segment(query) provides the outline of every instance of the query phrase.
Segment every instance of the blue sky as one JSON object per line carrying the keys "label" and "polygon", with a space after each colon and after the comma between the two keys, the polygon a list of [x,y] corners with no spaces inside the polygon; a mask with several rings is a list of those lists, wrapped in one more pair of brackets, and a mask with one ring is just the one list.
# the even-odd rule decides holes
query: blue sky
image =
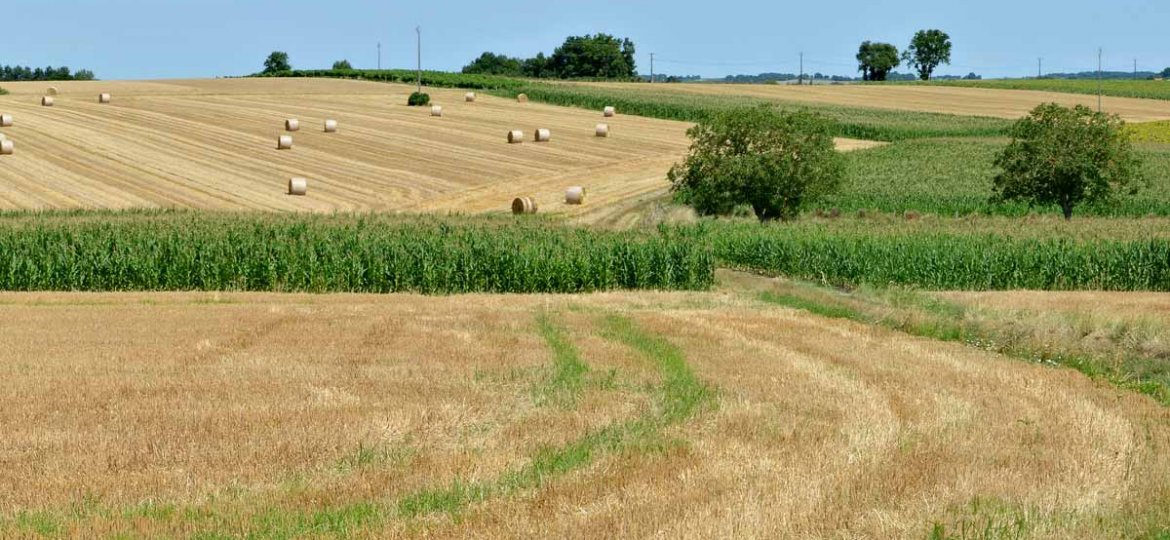
{"label": "blue sky", "polygon": [[733,1],[719,2],[682,0],[569,1],[547,0],[397,2],[368,0],[154,0],[5,0],[0,12],[0,64],[61,65],[90,68],[104,79],[202,77],[258,72],[266,54],[276,49],[288,51],[296,68],[326,67],[336,59],[347,58],[357,67],[375,67],[377,41],[383,42],[383,67],[414,67],[415,24],[423,26],[423,67],[454,71],[485,50],[523,56],[550,51],[568,35],[599,32],[631,37],[638,46],[639,71],[648,72],[649,52],[657,52],[656,72],[718,76],[735,73],[796,72],[799,52],[804,50],[806,72],[856,75],[853,55],[863,39],[887,41],[903,48],[917,28],[939,28],[949,32],[955,45],[953,63],[941,72],[964,75],[971,70],[988,76],[1022,76],[1035,74],[1037,58],[1043,56],[1045,72],[1095,70],[1097,46],[1105,47],[1106,69],[1130,70],[1136,57],[1140,68],[1159,71],[1170,65],[1169,0],[998,0],[968,1],[942,0]]}

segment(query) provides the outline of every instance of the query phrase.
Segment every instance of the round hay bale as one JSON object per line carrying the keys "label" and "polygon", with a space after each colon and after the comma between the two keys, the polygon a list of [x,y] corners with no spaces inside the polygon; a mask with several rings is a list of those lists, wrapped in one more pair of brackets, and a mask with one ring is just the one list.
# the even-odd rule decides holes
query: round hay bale
{"label": "round hay bale", "polygon": [[0,127],[11,127],[14,120],[12,114],[0,114]]}
{"label": "round hay bale", "polygon": [[55,87],[49,87],[46,93],[50,96],[57,96],[59,92],[57,88]]}
{"label": "round hay bale", "polygon": [[298,177],[292,177],[288,183],[288,194],[295,196],[303,196],[307,194],[307,179]]}
{"label": "round hay bale", "polygon": [[292,136],[287,135],[279,136],[278,141],[277,150],[288,150],[292,149],[293,145],[293,140]]}
{"label": "round hay bale", "polygon": [[99,104],[107,104],[111,103],[112,98],[111,94],[107,93],[101,93],[98,97]]}
{"label": "round hay bale", "polygon": [[476,94],[473,92],[469,92],[465,94],[465,102],[472,103],[476,101]]}
{"label": "round hay bale", "polygon": [[519,130],[511,130],[508,134],[508,144],[518,144],[523,142],[524,136],[523,131]]}
{"label": "round hay bale", "polygon": [[540,128],[535,131],[535,136],[534,138],[535,142],[549,142],[551,139],[551,130],[544,128]]}
{"label": "round hay bale", "polygon": [[611,117],[615,116],[615,108],[612,106],[606,106],[603,111],[604,118],[605,117]]}
{"label": "round hay bale", "polygon": [[338,129],[338,124],[336,120],[328,119],[324,121],[324,133],[336,133]]}
{"label": "round hay bale", "polygon": [[287,119],[285,122],[285,130],[290,132],[294,132],[299,131],[300,127],[299,119]]}
{"label": "round hay bale", "polygon": [[530,100],[529,99],[527,95],[522,93],[517,96],[517,101],[520,103],[526,103]]}
{"label": "round hay bale", "polygon": [[14,151],[14,142],[11,140],[0,140],[0,155],[12,155]]}
{"label": "round hay bale", "polygon": [[580,186],[575,186],[567,188],[566,192],[565,199],[566,204],[573,205],[579,205],[583,204],[585,197],[585,189]]}
{"label": "round hay bale", "polygon": [[443,113],[442,107],[438,105],[433,105],[431,108],[431,116],[436,117],[441,117]]}
{"label": "round hay bale", "polygon": [[50,96],[43,96],[41,104],[45,107],[52,107],[54,104],[54,98]]}
{"label": "round hay bale", "polygon": [[597,137],[609,137],[609,125],[602,123],[596,125],[596,129],[595,132]]}
{"label": "round hay bale", "polygon": [[517,215],[532,214],[537,213],[538,208],[535,199],[530,197],[520,197],[513,200],[512,205],[512,212]]}

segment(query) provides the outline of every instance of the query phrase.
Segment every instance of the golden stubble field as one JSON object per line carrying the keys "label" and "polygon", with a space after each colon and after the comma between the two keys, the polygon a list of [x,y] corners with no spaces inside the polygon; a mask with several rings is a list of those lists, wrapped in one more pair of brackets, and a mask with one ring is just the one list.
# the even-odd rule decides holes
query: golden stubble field
{"label": "golden stubble field", "polygon": [[[705,84],[664,84],[655,86],[655,91],[705,95],[744,96],[790,102],[831,105],[1015,119],[1023,116],[1041,103],[1053,102],[1068,106],[1079,104],[1097,109],[1097,96],[1035,91],[905,85],[862,85],[856,84],[799,86],[795,85],[741,84]],[[1118,114],[1127,121],[1138,122],[1170,120],[1170,101],[1148,99],[1103,97],[1102,102],[1103,111]],[[626,83],[571,83],[613,88],[640,88],[643,86]]]}
{"label": "golden stubble field", "polygon": [[[39,100],[49,83],[5,83],[12,95],[0,96],[0,112],[14,114],[15,125],[2,131],[17,144],[15,155],[0,157],[0,210],[83,208],[174,208],[300,211],[416,211],[474,213],[507,210],[514,196],[534,196],[545,211],[604,216],[634,204],[661,197],[667,190],[666,171],[686,154],[688,124],[626,116],[603,118],[600,112],[508,100],[480,94],[476,103],[465,103],[462,90],[427,89],[434,103],[445,107],[441,118],[430,117],[430,108],[404,105],[412,86],[329,79],[225,79],[145,82],[61,82],[54,108],[41,107]],[[291,151],[278,151],[275,144],[287,117],[302,121]],[[583,208],[564,205],[564,189],[584,185],[589,195]],[[286,181],[295,175],[310,179],[308,197],[286,196]],[[551,128],[552,142],[540,145],[530,140],[536,128]],[[510,129],[522,129],[529,141],[508,145],[505,136]],[[323,134],[323,120],[336,119],[341,127],[336,134]],[[841,140],[842,150],[873,146],[865,141]],[[610,124],[610,138],[594,137],[597,123]],[[98,92],[112,93],[113,104],[97,104]]]}
{"label": "golden stubble field", "polygon": [[[0,537],[49,532],[61,536],[183,536],[199,531],[243,536],[630,537],[799,537],[922,538],[934,524],[1013,531],[1022,522],[1026,538],[1095,538],[1147,531],[1155,519],[1170,519],[1170,412],[1146,398],[1094,383],[1074,371],[1033,365],[973,350],[765,305],[735,290],[706,293],[617,293],[580,296],[473,296],[452,297],[195,293],[159,294],[0,293],[0,426]],[[688,370],[705,389],[706,402],[676,421],[646,424],[686,395],[655,392]],[[526,485],[517,471],[553,462],[584,444],[591,450],[585,458]],[[653,436],[588,446],[589,440],[656,425]],[[451,504],[476,486],[494,487],[463,504]],[[436,504],[440,510],[406,511],[411,500]],[[565,368],[566,358],[585,364],[583,372]]]}

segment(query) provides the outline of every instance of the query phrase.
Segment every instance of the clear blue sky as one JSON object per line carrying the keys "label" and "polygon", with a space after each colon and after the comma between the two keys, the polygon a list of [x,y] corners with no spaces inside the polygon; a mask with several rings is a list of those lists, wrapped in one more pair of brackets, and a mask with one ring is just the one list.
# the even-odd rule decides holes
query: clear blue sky
{"label": "clear blue sky", "polygon": [[737,73],[796,72],[799,52],[805,51],[807,72],[856,75],[853,59],[858,44],[865,39],[888,41],[903,49],[916,29],[939,28],[949,32],[955,45],[952,65],[940,71],[947,74],[981,73],[986,76],[1022,76],[1035,74],[1037,57],[1043,57],[1045,72],[1095,70],[1097,46],[1106,48],[1106,70],[1130,70],[1136,56],[1140,69],[1159,71],[1170,65],[1170,0],[896,0],[780,1],[610,0],[593,2],[548,0],[394,2],[382,0],[5,0],[0,12],[0,64],[57,65],[92,69],[103,79],[202,77],[258,72],[266,54],[275,49],[289,51],[295,68],[327,67],[336,59],[347,58],[357,67],[375,67],[377,41],[383,42],[383,67],[414,67],[414,25],[423,27],[423,64],[427,69],[456,70],[484,50],[523,56],[550,51],[568,35],[601,32],[633,38],[638,47],[639,71],[648,72],[650,51],[658,54],[656,72],[714,77]]}

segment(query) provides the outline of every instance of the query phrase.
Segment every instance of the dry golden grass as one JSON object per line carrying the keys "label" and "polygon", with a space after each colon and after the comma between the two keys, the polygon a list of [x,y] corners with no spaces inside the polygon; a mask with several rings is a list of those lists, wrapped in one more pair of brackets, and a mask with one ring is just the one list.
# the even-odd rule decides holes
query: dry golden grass
{"label": "dry golden grass", "polygon": [[[210,294],[0,294],[0,426],[0,537],[42,532],[81,537],[126,533],[148,537],[186,535],[207,528],[227,534],[474,537],[923,537],[935,523],[1010,526],[1021,518],[1026,538],[1091,538],[1146,531],[1169,513],[1170,412],[1143,397],[1097,385],[1072,371],[1027,364],[968,349],[768,306],[734,292],[428,298],[413,296]],[[597,453],[586,466],[547,478],[543,487],[493,497],[465,508],[457,521],[441,513],[412,519],[394,515],[395,502],[422,489],[445,488],[455,481],[488,482],[529,462],[542,447],[558,447],[651,410],[658,401],[644,390],[661,376],[649,359],[607,336],[604,321],[615,314],[676,345],[702,382],[716,391],[716,406],[667,429],[661,446]],[[545,400],[553,356],[537,330],[539,314],[547,312],[590,369],[574,398]],[[340,528],[320,515],[343,515],[360,503],[364,517]]]}
{"label": "dry golden grass", "polygon": [[[833,105],[1004,118],[1019,118],[1041,103],[1054,102],[1068,106],[1080,104],[1096,108],[1098,99],[1094,96],[1038,91],[904,85],[820,85],[806,86],[784,85],[684,84],[655,85],[655,91],[692,94],[745,96],[788,102],[798,102]],[[1141,122],[1170,119],[1170,101],[1147,99],[1103,97],[1103,110],[1121,115],[1126,121]],[[579,83],[590,85],[617,88],[644,87],[621,83]]]}
{"label": "dry golden grass", "polygon": [[[590,213],[610,213],[609,206],[666,191],[666,170],[686,154],[688,124],[626,116],[607,119],[613,130],[610,139],[593,136],[601,113],[483,96],[475,104],[464,103],[462,90],[428,89],[433,101],[446,107],[443,118],[431,118],[428,109],[405,106],[411,86],[328,79],[230,79],[150,82],[63,82],[54,109],[40,108],[38,100],[46,84],[17,82],[6,86],[13,94],[0,97],[0,111],[16,115],[16,124],[4,132],[18,143],[18,152],[0,160],[0,209],[181,207],[203,209],[307,211],[432,211],[470,213],[506,211],[514,196],[535,196],[545,212],[567,212],[591,222]],[[529,138],[537,127],[552,129],[552,143],[506,145],[507,130],[521,128]],[[285,118],[299,118],[302,126],[291,152],[274,149]],[[563,205],[565,187],[582,184],[590,191],[586,206]],[[286,181],[294,175],[310,179],[308,198],[285,196]],[[340,121],[338,134],[322,133],[326,117]],[[841,140],[842,149],[865,148],[876,143]],[[113,104],[98,105],[98,92],[113,93]]]}

